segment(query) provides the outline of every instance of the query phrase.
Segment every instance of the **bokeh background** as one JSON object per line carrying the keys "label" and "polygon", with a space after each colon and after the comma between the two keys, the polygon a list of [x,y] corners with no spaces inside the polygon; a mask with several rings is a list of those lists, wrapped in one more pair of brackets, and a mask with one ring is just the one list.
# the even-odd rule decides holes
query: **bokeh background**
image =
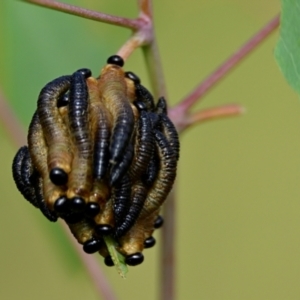
{"label": "bokeh background", "polygon": [[[286,83],[275,62],[273,53],[278,35],[277,31],[197,105],[195,109],[235,102],[245,106],[248,112],[241,117],[209,122],[190,129],[181,136],[182,147],[178,179],[178,211],[176,233],[176,254],[178,263],[176,291],[179,299],[206,299],[210,300],[237,299],[299,299],[300,295],[300,114],[300,99]],[[35,109],[38,93],[44,84],[63,74],[68,74],[81,67],[90,67],[95,75],[105,63],[107,57],[117,51],[130,34],[128,30],[75,17],[13,0],[1,0],[0,8],[0,86],[25,130]],[[52,224],[22,198],[16,189],[11,176],[11,162],[17,149],[0,121],[0,196],[0,299],[99,299],[83,267],[58,224]],[[168,87],[170,103],[175,104],[280,10],[280,1],[256,0],[192,0],[184,2],[177,0],[154,1],[155,26]],[[145,252],[145,261],[140,267],[130,268],[127,280],[122,280],[113,268],[103,268],[120,299],[158,299],[159,273],[159,251],[160,237],[157,231],[158,246]],[[134,18],[137,14],[136,1],[102,0],[70,0],[65,2],[113,14]],[[137,50],[124,67],[139,74],[144,84],[149,85],[141,51]],[[99,264],[103,264],[99,256]]]}

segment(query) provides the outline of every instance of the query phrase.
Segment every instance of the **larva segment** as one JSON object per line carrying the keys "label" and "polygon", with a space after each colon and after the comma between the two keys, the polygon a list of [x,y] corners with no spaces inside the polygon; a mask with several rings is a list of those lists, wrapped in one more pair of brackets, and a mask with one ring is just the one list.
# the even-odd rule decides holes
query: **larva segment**
{"label": "larva segment", "polygon": [[151,158],[147,167],[145,171],[142,175],[141,178],[142,178],[142,182],[148,187],[151,187],[157,177],[159,170],[160,164],[160,160],[158,156],[156,146],[152,154]]}
{"label": "larva segment", "polygon": [[171,190],[176,176],[177,160],[173,150],[168,142],[166,138],[162,133],[157,130],[153,131],[157,148],[159,155],[160,160],[160,164],[159,171],[155,180],[147,196],[143,209],[141,213],[141,217],[145,217],[149,214],[158,209],[163,203]]}
{"label": "larva segment", "polygon": [[125,78],[125,81],[127,89],[127,96],[130,102],[131,103],[132,103],[137,99],[136,96],[136,88],[135,83],[131,80],[127,78]]}
{"label": "larva segment", "polygon": [[167,107],[165,99],[162,96],[158,101],[156,110],[159,115],[163,133],[164,133],[174,152],[178,161],[179,158],[179,152],[180,148],[179,137],[176,129],[174,125],[167,115]]}
{"label": "larva segment", "polygon": [[113,209],[114,216],[116,227],[118,227],[121,223],[130,204],[131,190],[131,181],[128,175],[125,175],[120,182],[116,184],[112,191],[112,195]]}
{"label": "larva segment", "polygon": [[48,154],[47,161],[51,179],[56,185],[63,185],[67,183],[69,173],[71,169],[72,155],[67,128],[63,122],[61,117],[59,114],[57,106],[57,100],[66,93],[70,86],[71,76],[62,76],[47,84],[41,91],[38,100],[38,114],[48,148]]}
{"label": "larva segment", "polygon": [[[90,71],[86,69],[76,71],[72,76],[71,81],[69,100],[69,125],[74,147],[74,156],[72,164],[72,170],[69,177],[67,197],[74,200],[74,205],[81,208],[83,205],[82,199],[87,203],[87,198],[92,187],[92,155],[93,157],[92,148],[92,140],[89,126],[88,105],[88,91],[86,81],[86,77],[91,75]],[[79,206],[79,202],[81,202]]]}
{"label": "larva segment", "polygon": [[38,204],[36,199],[35,194],[34,188],[30,185],[28,185],[29,178],[31,175],[31,173],[27,173],[28,168],[24,171],[23,167],[24,163],[25,156],[28,155],[28,147],[26,146],[22,146],[18,151],[15,156],[13,160],[12,168],[13,174],[13,178],[15,182],[18,189],[25,199],[30,202],[30,203],[36,207],[38,207]]}
{"label": "larva segment", "polygon": [[140,84],[136,84],[136,96],[137,100],[142,101],[146,106],[147,111],[154,111],[154,107],[155,108],[153,96],[151,94],[145,87]]}
{"label": "larva segment", "polygon": [[101,211],[104,211],[107,202],[110,197],[110,190],[108,186],[104,181],[94,180],[93,187],[89,197],[89,202],[91,202],[98,203]]}
{"label": "larva segment", "polygon": [[25,154],[21,168],[21,173],[24,184],[27,186],[28,190],[30,189],[32,195],[33,194],[31,199],[37,204],[37,206],[48,220],[53,222],[57,221],[57,215],[53,212],[50,211],[46,205],[42,192],[43,192],[43,183],[41,178],[37,172],[33,170],[32,163],[28,149],[27,147],[26,150]]}
{"label": "larva segment", "polygon": [[49,209],[45,201],[43,194],[43,183],[42,178],[35,171],[32,177],[35,194],[39,209],[48,220],[52,222],[56,222],[58,217],[57,218],[57,214],[53,211],[49,210]]}
{"label": "larva segment", "polygon": [[59,198],[65,194],[63,187],[58,186],[53,184],[49,176],[47,161],[48,153],[48,149],[45,141],[43,132],[42,127],[40,123],[39,117],[36,112],[33,117],[29,127],[28,138],[28,147],[30,154],[32,164],[35,168],[41,177],[43,182],[43,193],[46,203],[50,210],[53,210],[53,206],[55,201]]}
{"label": "larva segment", "polygon": [[146,170],[152,155],[153,155],[153,147],[154,141],[152,133],[151,123],[149,118],[149,114],[145,111],[141,111],[139,121],[138,119],[137,133],[135,141],[135,145],[134,158],[130,167],[129,173],[132,179],[135,180],[141,176]]}
{"label": "larva segment", "polygon": [[94,228],[94,222],[86,218],[83,218],[82,220],[74,224],[68,224],[69,227],[72,233],[79,243],[83,245],[83,249],[85,252],[90,254],[99,251],[102,246],[103,248],[103,243],[101,239],[95,237]]}
{"label": "larva segment", "polygon": [[97,81],[93,78],[88,78],[87,82],[88,86],[90,103],[91,129],[93,136],[94,143],[93,160],[93,172],[94,178],[99,179],[104,179],[108,169],[109,159],[109,146],[111,127],[111,116],[108,111],[100,100],[100,93],[98,88]]}
{"label": "larva segment", "polygon": [[159,115],[164,114],[162,115],[167,115],[167,104],[165,99],[163,98],[165,97],[160,97],[158,100],[157,104],[156,105],[155,112]]}
{"label": "larva segment", "polygon": [[111,186],[115,186],[122,178],[128,170],[132,162],[134,154],[134,148],[132,144],[130,143],[129,143],[121,160],[119,163],[112,166],[110,174],[110,184]]}
{"label": "larva segment", "polygon": [[118,225],[115,231],[115,235],[118,239],[119,238],[125,234],[134,224],[138,218],[140,213],[142,209],[147,195],[147,191],[145,187],[142,183],[141,181],[137,181],[132,188],[131,196],[132,198],[130,204],[130,206],[127,212],[120,225]]}
{"label": "larva segment", "polygon": [[119,251],[126,256],[130,256],[137,253],[141,253],[144,249],[144,243],[145,239],[151,236],[154,230],[154,226],[153,225],[157,215],[158,211],[157,210],[142,218],[140,216],[132,228],[124,235],[119,239],[120,246]]}
{"label": "larva segment", "polygon": [[179,137],[176,129],[174,125],[168,117],[167,115],[161,115],[160,118],[161,118],[162,126],[163,133],[164,133],[167,139],[175,154],[177,161],[179,158],[180,146]]}
{"label": "larva segment", "polygon": [[130,71],[126,71],[128,72],[125,72],[125,76],[135,84],[140,84],[140,82],[141,82],[139,77],[134,73]]}
{"label": "larva segment", "polygon": [[[111,198],[109,198],[104,205],[103,209],[100,214],[97,215],[94,219],[95,223],[98,225],[96,229],[102,226],[102,225],[105,226],[111,230],[112,227],[113,229],[115,222],[114,217],[113,206],[113,202]],[[103,233],[103,231],[102,230],[98,230],[98,232]]]}
{"label": "larva segment", "polygon": [[134,117],[129,99],[127,95],[127,89],[123,71],[121,67],[109,64],[103,68],[99,81],[99,89],[101,92],[101,99],[113,117],[113,122],[114,126],[112,130],[112,135],[110,145],[110,163],[113,165],[119,162],[131,138],[134,126]]}

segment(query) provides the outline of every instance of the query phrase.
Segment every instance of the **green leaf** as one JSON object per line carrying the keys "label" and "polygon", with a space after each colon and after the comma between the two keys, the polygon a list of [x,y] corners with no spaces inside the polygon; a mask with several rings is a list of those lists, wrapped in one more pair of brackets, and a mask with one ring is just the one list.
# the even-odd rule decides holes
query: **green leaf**
{"label": "green leaf", "polygon": [[281,19],[280,36],[279,40],[275,49],[275,57],[278,63],[281,70],[289,84],[300,94],[300,0],[281,0],[282,8]]}
{"label": "green leaf", "polygon": [[119,274],[122,278],[126,278],[126,274],[128,271],[127,265],[126,265],[125,261],[125,257],[120,253],[116,250],[117,245],[115,241],[112,237],[108,236],[104,236],[104,240],[107,246],[109,253],[111,256],[115,266]]}

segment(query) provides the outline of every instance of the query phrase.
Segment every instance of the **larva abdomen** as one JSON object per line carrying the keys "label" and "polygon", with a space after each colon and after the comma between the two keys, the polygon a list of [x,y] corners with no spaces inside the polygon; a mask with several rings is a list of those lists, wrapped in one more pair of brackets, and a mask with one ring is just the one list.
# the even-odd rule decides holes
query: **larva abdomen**
{"label": "larva abdomen", "polygon": [[57,99],[63,95],[70,87],[71,76],[62,76],[49,83],[41,90],[38,101],[38,112],[39,118],[44,134],[46,142],[49,148],[48,151],[48,159],[47,157],[49,171],[56,170],[51,175],[51,179],[55,184],[60,185],[66,184],[68,178],[67,175],[71,169],[72,154],[67,130],[58,111],[57,104]]}
{"label": "larva abdomen", "polygon": [[93,174],[96,179],[103,179],[105,176],[108,169],[109,159],[109,148],[110,130],[110,126],[108,120],[108,113],[105,109],[101,103],[97,105],[91,105],[92,126],[94,134],[94,147],[93,170]]}
{"label": "larva abdomen", "polygon": [[162,205],[170,191],[173,185],[176,175],[177,160],[173,150],[168,142],[166,138],[162,133],[157,130],[154,130],[154,135],[160,159],[160,166],[159,171],[155,180],[147,196],[141,215],[145,216],[151,213],[156,210]]}
{"label": "larva abdomen", "polygon": [[140,180],[139,182],[135,183],[133,187],[132,188],[132,198],[130,202],[130,206],[123,220],[120,225],[118,225],[115,231],[115,236],[118,238],[124,235],[134,224],[138,218],[144,204],[147,195],[147,191],[145,187]]}
{"label": "larva abdomen", "polygon": [[124,175],[121,181],[118,183],[116,185],[113,189],[112,196],[114,215],[116,227],[118,227],[121,223],[128,208],[130,204],[131,190],[131,181],[128,175]]}
{"label": "larva abdomen", "polygon": [[180,148],[179,137],[176,129],[174,125],[167,115],[167,107],[165,99],[162,97],[158,100],[157,107],[157,112],[159,115],[160,121],[162,128],[163,133],[164,133],[168,140],[176,156],[177,160],[179,159],[179,154]]}
{"label": "larva abdomen", "polygon": [[131,165],[134,153],[133,145],[130,142],[127,147],[124,154],[122,159],[119,163],[112,166],[110,173],[110,185],[113,186],[118,182],[121,180],[124,175],[128,170],[129,166]]}
{"label": "larva abdomen", "polygon": [[[19,149],[14,158],[12,167],[13,175],[14,180],[18,189],[26,200],[36,207],[38,207],[38,204],[36,198],[34,189],[31,185],[30,183],[31,169],[29,169],[28,160],[29,159],[25,157],[29,157],[28,147],[24,146]],[[25,168],[24,166],[25,163]]]}
{"label": "larva abdomen", "polygon": [[44,198],[48,207],[52,209],[55,201],[65,193],[62,188],[53,184],[50,179],[48,170],[47,159],[48,154],[47,147],[45,142],[43,133],[39,118],[37,112],[33,116],[32,120],[29,127],[28,138],[28,147],[30,154],[32,164],[36,169],[39,174],[42,178],[43,182],[43,192]]}
{"label": "larva abdomen", "polygon": [[67,194],[68,198],[73,198],[78,196],[86,201],[87,201],[88,194],[92,186],[92,142],[89,125],[88,106],[88,91],[86,82],[86,78],[91,75],[90,70],[84,69],[76,71],[72,76],[69,99],[69,122],[71,135],[73,140],[74,150],[74,158],[72,164],[72,170],[69,176],[68,189]]}
{"label": "larva abdomen", "polygon": [[129,170],[129,173],[132,179],[136,179],[144,173],[147,168],[147,166],[153,153],[153,143],[154,141],[152,133],[151,123],[149,118],[149,114],[145,111],[141,111],[140,116],[138,121],[137,134],[135,142],[135,153],[133,161]]}
{"label": "larva abdomen", "polygon": [[124,72],[121,67],[114,65],[108,65],[102,70],[99,82],[99,88],[101,92],[101,99],[111,114],[112,115],[114,127],[113,126],[109,152],[110,150],[110,163],[113,165],[119,162],[127,145],[130,141],[134,126],[134,116],[127,94],[126,82],[125,79]]}
{"label": "larva abdomen", "polygon": [[155,106],[154,104],[154,100],[152,95],[151,94],[145,87],[140,84],[136,84],[136,97],[138,101],[142,101],[146,106],[147,111],[153,111]]}

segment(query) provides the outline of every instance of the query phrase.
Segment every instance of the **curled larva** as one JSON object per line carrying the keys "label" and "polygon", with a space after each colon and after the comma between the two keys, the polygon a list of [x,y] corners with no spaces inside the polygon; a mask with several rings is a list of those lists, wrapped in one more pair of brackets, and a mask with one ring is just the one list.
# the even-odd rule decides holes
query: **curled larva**
{"label": "curled larva", "polygon": [[137,132],[136,136],[135,143],[134,157],[131,165],[129,171],[130,176],[134,181],[142,175],[146,170],[152,155],[153,155],[153,147],[154,141],[152,133],[151,122],[149,118],[149,114],[145,111],[140,111],[140,116],[138,121]]}
{"label": "curled larva", "polygon": [[43,183],[41,178],[37,171],[33,170],[32,162],[30,156],[28,148],[26,148],[26,152],[23,161],[21,169],[21,172],[24,184],[33,192],[30,193],[34,194],[31,199],[35,199],[34,200],[38,207],[46,218],[51,221],[53,222],[57,221],[57,216],[55,212],[51,211],[50,211],[45,202],[43,195]]}
{"label": "curled larva", "polygon": [[154,222],[158,214],[158,209],[150,214],[142,218],[140,216],[138,219],[130,230],[124,235],[119,239],[119,245],[120,243],[119,251],[126,256],[125,262],[129,265],[134,266],[139,264],[143,262],[144,258],[142,252],[145,247],[145,240],[150,237],[151,237],[154,230]]}
{"label": "curled larva", "polygon": [[109,144],[111,132],[111,116],[108,111],[100,100],[100,91],[99,91],[96,79],[90,77],[87,81],[88,86],[90,103],[89,104],[89,108],[91,124],[91,129],[93,137],[94,142],[93,161],[93,174],[94,178],[99,179],[104,179],[108,169],[109,161]]}
{"label": "curled larva", "polygon": [[145,87],[140,84],[136,84],[136,97],[138,101],[142,101],[146,106],[147,111],[153,111],[155,107],[154,102],[153,96],[151,94]]}
{"label": "curled larva", "polygon": [[101,92],[101,99],[113,117],[113,125],[110,147],[110,163],[113,165],[120,161],[124,151],[129,142],[130,141],[134,126],[134,117],[130,102],[127,96],[127,88],[123,69],[119,65],[109,64],[102,69],[99,81],[99,89]]}
{"label": "curled larva", "polygon": [[18,151],[13,162],[13,176],[17,186],[19,190],[25,198],[32,204],[36,207],[39,208],[46,218],[51,221],[55,222],[57,219],[55,212],[50,211],[46,205],[42,192],[43,188],[43,184],[41,178],[33,168],[28,148],[27,146],[23,146]]}
{"label": "curled larva", "polygon": [[74,156],[72,164],[72,170],[69,176],[67,197],[72,200],[72,205],[75,210],[79,210],[84,209],[85,202],[87,202],[87,198],[92,187],[92,159],[93,155],[92,150],[92,142],[89,123],[88,108],[88,91],[86,82],[86,78],[90,76],[91,74],[90,70],[86,69],[76,71],[72,76],[69,97],[69,125],[74,147]]}
{"label": "curled larva", "polygon": [[158,130],[154,130],[153,134],[154,134],[155,141],[159,155],[160,161],[160,165],[158,173],[156,178],[153,184],[148,193],[143,209],[141,213],[141,217],[145,217],[161,207],[172,187],[176,176],[177,160],[174,152],[165,136],[160,132]]}
{"label": "curled larva", "polygon": [[114,212],[115,226],[118,227],[121,223],[130,204],[131,190],[131,182],[130,178],[127,174],[125,175],[124,175],[121,181],[117,183],[113,189],[112,190],[113,212]]}
{"label": "curled larva", "polygon": [[140,180],[133,185],[131,193],[131,199],[129,208],[126,214],[121,223],[116,228],[115,232],[115,236],[118,238],[124,235],[134,224],[138,218],[140,213],[142,209],[147,195],[147,191],[145,186],[144,185]]}
{"label": "curled larva", "polygon": [[62,120],[57,107],[57,100],[69,89],[71,78],[70,76],[62,76],[47,84],[41,91],[38,100],[38,107],[37,111],[48,149],[48,157],[47,155],[48,168],[50,172],[50,177],[53,183],[57,185],[65,185],[68,180],[68,175],[71,169],[72,155],[69,137],[67,129]]}
{"label": "curled larva", "polygon": [[24,168],[24,161],[26,156],[29,155],[27,146],[22,146],[18,151],[14,157],[12,166],[13,178],[15,182],[18,189],[25,199],[29,201],[30,203],[36,207],[38,207],[38,204],[36,199],[35,192],[34,188],[29,184],[27,183],[30,181],[31,171],[33,171],[27,168],[27,161],[26,163],[26,168]]}
{"label": "curled larva", "polygon": [[164,114],[162,115],[167,115],[167,104],[165,99],[163,98],[165,97],[160,97],[157,102],[155,109],[155,112],[159,115]]}
{"label": "curled larva", "polygon": [[103,241],[102,239],[97,237],[95,234],[94,227],[95,225],[93,221],[86,218],[83,218],[82,220],[74,224],[68,224],[69,227],[72,233],[79,243],[83,245],[83,250],[87,253],[91,254],[96,252],[100,250],[100,248],[104,246]]}
{"label": "curled larva", "polygon": [[40,122],[39,117],[37,113],[35,113],[30,124],[28,134],[28,147],[30,154],[32,164],[38,173],[41,177],[43,181],[43,195],[47,205],[51,211],[56,200],[65,194],[65,190],[64,187],[55,185],[50,179],[49,174],[47,162],[48,152],[48,148],[44,139],[43,131]]}
{"label": "curled larva", "polygon": [[127,147],[123,156],[119,163],[112,166],[110,173],[110,184],[111,186],[115,186],[122,178],[128,170],[128,169],[130,166],[131,165],[134,154],[134,148],[132,144],[130,142],[127,146]]}
{"label": "curled larva", "polygon": [[157,151],[156,147],[153,152],[152,155],[145,171],[142,175],[141,178],[142,181],[148,188],[152,186],[156,178],[159,171],[160,165],[160,160]]}
{"label": "curled larva", "polygon": [[156,109],[159,116],[162,129],[163,132],[167,139],[170,144],[170,145],[175,153],[177,160],[179,159],[179,152],[180,148],[179,137],[176,129],[174,125],[167,115],[167,107],[165,99],[162,96],[158,101]]}

